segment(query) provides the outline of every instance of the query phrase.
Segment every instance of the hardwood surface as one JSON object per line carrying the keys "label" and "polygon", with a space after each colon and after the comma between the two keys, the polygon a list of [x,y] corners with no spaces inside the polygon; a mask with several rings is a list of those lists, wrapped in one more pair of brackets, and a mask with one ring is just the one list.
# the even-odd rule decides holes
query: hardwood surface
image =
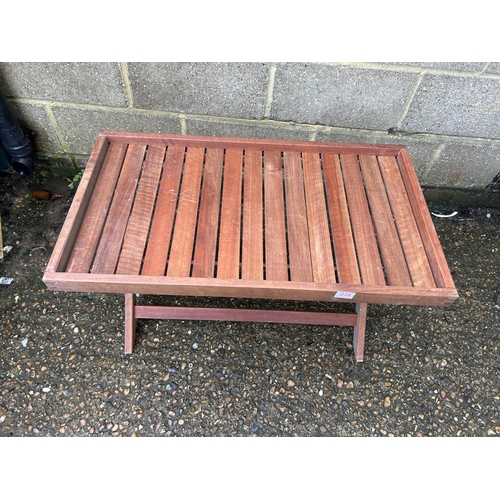
{"label": "hardwood surface", "polygon": [[[125,293],[125,353],[133,353],[137,318],[227,320],[354,326],[353,347],[356,360],[363,361],[368,303],[449,306],[459,297],[408,153],[405,146],[329,143],[113,132],[100,133],[43,278],[50,290]],[[336,302],[350,302],[356,305],[355,313],[335,313],[150,306],[136,305],[136,294],[208,296]]]}
{"label": "hardwood surface", "polygon": [[447,305],[457,298],[457,293],[408,153],[403,146],[347,144],[103,132],[100,136],[46,271],[44,279],[49,288],[62,290],[82,287],[98,291],[131,292],[131,276],[137,276],[137,291],[155,289],[160,293],[176,294],[175,288],[186,292],[198,278],[203,295],[227,296],[230,289],[235,297],[289,295],[288,290],[305,299],[329,293],[329,300],[336,301],[335,292],[351,290],[371,303],[395,303]]}

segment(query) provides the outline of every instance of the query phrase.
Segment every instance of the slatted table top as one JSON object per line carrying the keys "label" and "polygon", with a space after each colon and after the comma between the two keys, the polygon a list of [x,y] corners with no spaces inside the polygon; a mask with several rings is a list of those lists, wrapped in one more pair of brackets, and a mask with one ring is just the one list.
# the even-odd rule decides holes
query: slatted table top
{"label": "slatted table top", "polygon": [[53,290],[244,297],[441,305],[450,305],[458,296],[407,150],[404,146],[247,139],[113,132],[100,133],[44,275],[44,282]]}

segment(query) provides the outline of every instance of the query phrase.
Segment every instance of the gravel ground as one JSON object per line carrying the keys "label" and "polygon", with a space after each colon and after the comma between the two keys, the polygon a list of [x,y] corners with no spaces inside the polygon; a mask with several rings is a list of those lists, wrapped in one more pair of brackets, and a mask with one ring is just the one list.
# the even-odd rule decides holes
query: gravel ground
{"label": "gravel ground", "polygon": [[[434,218],[460,297],[451,308],[439,308],[371,305],[368,311],[365,362],[356,364],[352,353],[352,328],[293,325],[140,320],[134,355],[123,355],[123,295],[50,292],[41,279],[70,203],[71,195],[46,201],[33,199],[36,178],[0,177],[0,204],[4,246],[13,246],[0,263],[0,276],[13,278],[11,285],[0,285],[0,436],[336,436],[500,436],[500,370],[499,349],[500,283],[500,212],[492,210],[460,208],[460,213],[452,218]],[[161,297],[164,303],[253,305],[252,301]],[[307,308],[306,303],[258,303],[266,307]],[[450,213],[452,209],[432,207],[434,212]],[[311,306],[324,310],[332,306],[316,303]]]}

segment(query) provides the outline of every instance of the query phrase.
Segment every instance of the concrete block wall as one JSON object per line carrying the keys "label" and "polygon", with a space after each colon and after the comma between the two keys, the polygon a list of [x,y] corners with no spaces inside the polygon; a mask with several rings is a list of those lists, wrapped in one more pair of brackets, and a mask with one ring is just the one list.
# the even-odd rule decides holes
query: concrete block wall
{"label": "concrete block wall", "polygon": [[119,130],[199,135],[213,135],[331,141],[405,144],[409,149],[421,183],[429,196],[445,194],[450,199],[470,195],[480,203],[490,204],[498,186],[494,179],[500,171],[500,63],[465,62],[339,63],[274,63],[266,62],[194,63],[54,62],[48,63],[0,62],[0,88],[7,97],[20,122],[38,133],[35,146],[39,161],[46,164],[85,165],[99,130]]}

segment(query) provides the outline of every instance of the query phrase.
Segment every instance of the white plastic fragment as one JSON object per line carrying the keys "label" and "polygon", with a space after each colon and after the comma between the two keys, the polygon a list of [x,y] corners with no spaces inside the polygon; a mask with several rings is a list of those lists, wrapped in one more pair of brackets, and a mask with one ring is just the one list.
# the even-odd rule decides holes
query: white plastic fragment
{"label": "white plastic fragment", "polygon": [[27,337],[21,341],[22,346],[25,347],[26,347],[28,342],[28,338]]}
{"label": "white plastic fragment", "polygon": [[455,211],[448,215],[437,214],[432,212],[431,211],[432,215],[433,215],[437,217],[446,218],[452,217],[458,214],[458,213],[459,212]]}
{"label": "white plastic fragment", "polygon": [[46,253],[47,249],[44,247],[40,246],[38,247],[34,247],[31,251],[29,255],[29,256],[33,256],[32,255],[35,250],[44,250]]}
{"label": "white plastic fragment", "polygon": [[7,246],[3,247],[3,252],[5,253],[9,253],[12,249],[14,247],[10,246]]}

